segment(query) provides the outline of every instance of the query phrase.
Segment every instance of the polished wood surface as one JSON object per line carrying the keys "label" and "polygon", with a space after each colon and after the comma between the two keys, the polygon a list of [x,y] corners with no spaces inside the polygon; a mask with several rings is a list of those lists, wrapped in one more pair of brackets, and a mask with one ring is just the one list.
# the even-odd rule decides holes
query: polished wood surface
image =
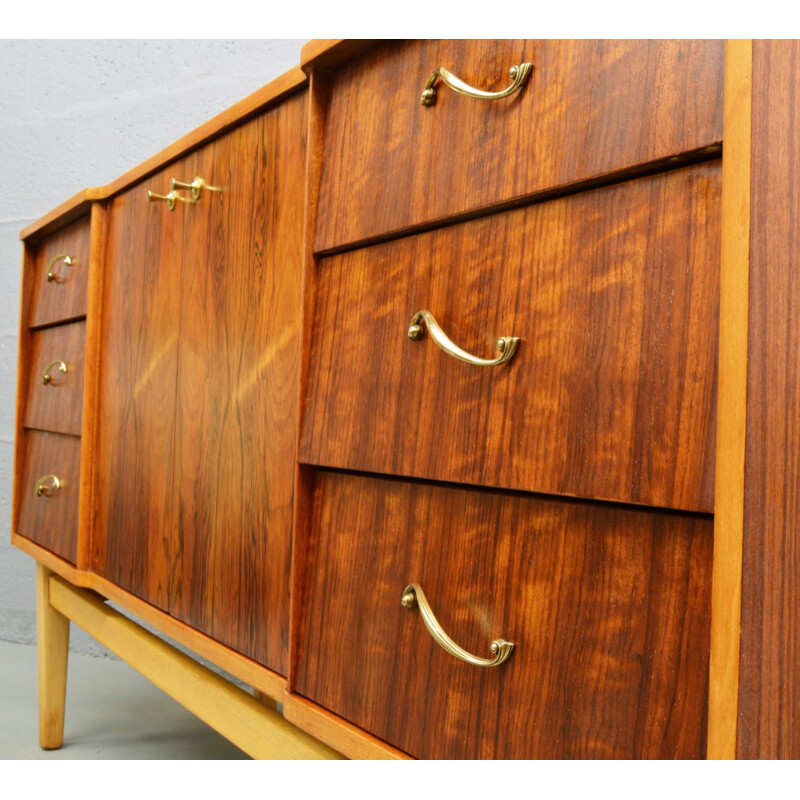
{"label": "polished wood surface", "polygon": [[[35,277],[30,315],[27,321],[32,328],[83,317],[86,313],[87,284],[89,262],[90,218],[87,214],[78,221],[47,238],[36,248],[35,263]],[[59,277],[51,282],[47,281],[48,264],[54,257],[64,253],[72,257],[73,265],[66,266],[62,259],[54,265],[53,271]]]}
{"label": "polished wood surface", "polygon": [[[315,248],[321,252],[467,211],[482,208],[718,143],[722,136],[723,42],[719,41],[642,41],[428,40],[382,44],[338,71],[332,87],[326,127],[326,147]],[[527,86],[510,98],[491,102],[459,95],[440,85],[435,106],[423,107],[419,99],[429,75],[442,64],[469,84],[493,92],[509,85],[508,69],[526,60],[534,64]]]}
{"label": "polished wood surface", "polygon": [[88,593],[75,588],[58,577],[51,577],[50,582],[50,603],[55,610],[76,623],[122,659],[135,666],[138,671],[182,705],[254,758],[269,759],[339,759],[340,755],[287,722],[281,715],[227,680],[203,666]]}
{"label": "polished wood surface", "polygon": [[[82,429],[86,323],[82,321],[36,331],[32,335],[32,352],[28,382],[28,404],[25,419],[25,427],[80,436]],[[44,368],[51,362],[59,359],[67,365],[67,373],[62,373],[57,366],[48,371],[51,379],[47,385],[43,383]]]}
{"label": "polished wood surface", "polygon": [[146,190],[166,195],[171,177],[194,176],[195,158],[190,157],[115,198],[110,209],[102,320],[100,378],[98,394],[96,481],[93,499],[95,534],[92,544],[93,567],[101,575],[164,610],[169,608],[170,541],[174,538],[173,469],[181,276],[185,206],[179,202],[171,213],[163,202],[146,203]]}
{"label": "polished wood surface", "polygon": [[747,386],[747,356],[750,241],[750,183],[752,59],[752,40],[726,42],[725,126],[724,137],[720,295],[718,407],[714,536],[714,556],[709,701],[708,758],[735,758],[738,705],[743,523]]}
{"label": "polished wood surface", "polygon": [[70,621],[51,606],[49,600],[49,583],[52,573],[38,562],[36,568],[37,667],[38,676],[39,738],[40,745],[45,751],[62,747],[63,738]]}
{"label": "polished wood surface", "polygon": [[328,744],[338,750],[349,759],[388,760],[410,760],[408,755],[377,739],[365,731],[334,715],[296,694],[287,694],[283,700],[283,711],[285,718],[321,741]]}
{"label": "polished wood surface", "polygon": [[[77,553],[77,523],[80,477],[80,439],[76,437],[28,430],[24,435],[23,444],[25,451],[24,471],[20,477],[20,512],[18,524],[18,532],[74,564]],[[35,489],[37,481],[45,475],[57,475],[61,483],[61,488],[50,495],[36,496]]]}
{"label": "polished wood surface", "polygon": [[747,415],[739,700],[738,757],[743,758],[800,758],[800,602],[800,550],[796,542],[800,518],[800,448],[797,444],[800,397],[800,333],[797,323],[797,310],[800,306],[800,277],[797,273],[796,255],[800,246],[800,197],[796,131],[800,128],[800,43],[755,41],[753,48],[753,96],[750,279],[750,316],[748,352]]}
{"label": "polished wood surface", "polygon": [[[718,297],[720,164],[711,162],[323,259],[320,264],[300,459],[325,466],[708,512],[713,511],[716,347]],[[428,335],[414,342],[406,334],[413,314],[427,307],[454,341],[467,351],[490,358],[499,335],[522,338],[515,359],[500,367],[479,367],[455,360],[437,347]]]}
{"label": "polished wood surface", "polygon": [[80,569],[24,537],[12,532],[12,543],[53,572],[75,586],[91,590],[108,599],[134,617],[162,632],[176,642],[201,657],[213,663],[242,682],[256,688],[265,695],[278,699],[284,696],[286,684],[285,678],[234,651],[131,594],[93,572]]}
{"label": "polished wood surface", "polygon": [[[430,758],[698,758],[704,755],[708,669],[712,519],[651,512],[320,472],[315,489],[308,592],[296,691],[412,755]],[[457,660],[434,643],[417,613],[400,606],[403,590],[411,581],[422,585],[441,625],[456,642],[470,652],[487,656],[491,640],[500,636],[517,645],[508,663],[486,670]]]}
{"label": "polished wood surface", "polygon": [[175,496],[178,502],[176,540],[172,549],[171,614],[284,675],[288,668],[289,587],[296,429],[305,148],[305,96],[300,94],[199,151],[194,172],[223,191],[203,194],[198,204],[186,209],[177,399]]}
{"label": "polished wood surface", "polygon": [[106,200],[130,188],[135,184],[201,145],[222,134],[261,111],[276,104],[304,87],[308,79],[299,66],[293,68],[187,134],[155,155],[130,170],[106,186],[84,189],[21,231],[20,239],[35,241],[59,229],[65,220],[72,220],[77,213],[86,213],[93,201]]}

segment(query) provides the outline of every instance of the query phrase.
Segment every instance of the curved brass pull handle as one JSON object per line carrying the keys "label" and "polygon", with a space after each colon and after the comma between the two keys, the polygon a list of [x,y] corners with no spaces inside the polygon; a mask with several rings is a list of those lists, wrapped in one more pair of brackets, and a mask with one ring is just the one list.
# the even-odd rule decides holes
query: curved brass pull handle
{"label": "curved brass pull handle", "polygon": [[68,370],[67,364],[62,360],[54,360],[47,364],[42,373],[42,383],[45,385],[50,385],[52,381],[52,377],[49,373],[52,368],[58,366],[60,372],[66,374]]}
{"label": "curved brass pull handle", "polygon": [[48,263],[47,268],[46,278],[48,282],[52,282],[61,283],[61,276],[53,271],[53,267],[58,261],[63,259],[65,267],[74,265],[74,261],[72,257],[66,253],[62,253],[53,257]]}
{"label": "curved brass pull handle", "polygon": [[46,497],[50,497],[54,494],[61,488],[62,484],[61,480],[56,475],[50,474],[42,477],[36,482],[35,491],[37,497],[45,496]]}
{"label": "curved brass pull handle", "polygon": [[413,340],[420,340],[424,334],[423,322],[425,323],[432,338],[440,348],[453,357],[471,364],[486,366],[496,366],[511,360],[516,352],[519,342],[519,337],[500,337],[495,344],[501,355],[494,359],[484,359],[471,355],[454,344],[446,335],[433,316],[428,310],[423,309],[415,314],[408,330],[408,337]]}
{"label": "curved brass pull handle", "polygon": [[514,644],[501,638],[496,639],[489,644],[493,658],[482,658],[471,654],[460,647],[446,634],[436,619],[419,584],[411,584],[404,590],[401,603],[405,608],[410,609],[418,606],[424,623],[434,640],[446,651],[457,658],[473,665],[483,667],[493,667],[501,664],[508,660],[514,648]]}
{"label": "curved brass pull handle", "polygon": [[203,189],[214,192],[221,192],[222,188],[209,185],[201,177],[196,176],[191,183],[185,183],[173,178],[170,182],[170,190],[173,192],[178,189],[191,191],[191,197],[194,202],[199,201]]}
{"label": "curved brass pull handle", "polygon": [[435,85],[438,78],[452,90],[469,97],[485,99],[499,99],[507,97],[522,88],[529,78],[533,64],[526,62],[516,66],[512,66],[509,71],[509,76],[513,82],[505,89],[498,92],[487,92],[470,86],[442,66],[437,67],[430,76],[424,88],[421,98],[421,105],[430,106],[436,103],[437,93]]}
{"label": "curved brass pull handle", "polygon": [[177,201],[184,202],[190,202],[190,201],[182,197],[175,191],[171,191],[166,195],[160,195],[148,190],[146,197],[148,203],[154,201],[165,201],[168,210],[172,211],[175,209]]}

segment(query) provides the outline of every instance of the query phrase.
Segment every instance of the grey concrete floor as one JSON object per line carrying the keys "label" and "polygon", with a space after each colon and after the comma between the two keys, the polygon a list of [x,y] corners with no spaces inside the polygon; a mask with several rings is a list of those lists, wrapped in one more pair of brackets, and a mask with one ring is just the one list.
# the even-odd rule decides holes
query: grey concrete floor
{"label": "grey concrete floor", "polygon": [[60,750],[44,751],[38,745],[37,681],[36,647],[0,642],[0,759],[80,760],[85,759],[202,759],[215,760],[247,759],[245,754],[190,713],[123,662],[70,653],[68,668],[64,744]]}

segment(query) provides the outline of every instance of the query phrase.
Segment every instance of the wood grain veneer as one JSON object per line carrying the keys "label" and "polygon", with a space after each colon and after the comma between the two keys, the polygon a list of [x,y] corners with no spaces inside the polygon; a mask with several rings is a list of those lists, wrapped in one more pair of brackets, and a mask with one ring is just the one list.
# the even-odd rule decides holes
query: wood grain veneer
{"label": "wood grain veneer", "polygon": [[[718,302],[720,165],[708,163],[510,212],[320,260],[300,459],[325,466],[709,512],[713,509],[716,348]],[[440,350],[428,336],[414,343],[406,335],[413,314],[427,307],[454,341],[469,352],[491,358],[498,335],[522,337],[514,360],[501,367],[478,367],[455,360]]]}
{"label": "wood grain veneer", "polygon": [[800,596],[800,554],[797,532],[800,521],[800,449],[798,443],[798,408],[800,404],[800,333],[797,323],[797,310],[800,306],[800,280],[796,264],[800,240],[800,198],[796,132],[800,129],[800,43],[756,41],[753,46],[750,272],[746,442],[741,629],[737,755],[741,758],[800,758]]}
{"label": "wood grain veneer", "polygon": [[[90,216],[86,215],[76,222],[45,239],[36,249],[35,260],[35,274],[30,315],[27,321],[29,326],[36,327],[74,319],[85,316],[89,266],[90,238]],[[64,252],[74,260],[72,266],[66,266],[63,261],[58,261],[53,270],[59,277],[51,283],[47,281],[48,264],[52,258]]]}
{"label": "wood grain veneer", "polygon": [[[675,515],[319,472],[315,489],[307,598],[296,691],[412,755],[430,758],[675,758],[704,756],[708,665],[712,520],[704,517]],[[467,651],[487,656],[490,640],[501,636],[517,645],[509,661],[494,669],[482,669],[456,660],[433,642],[416,611],[408,611],[399,604],[405,585],[420,582],[442,627]]]}
{"label": "wood grain veneer", "polygon": [[[80,478],[80,439],[76,437],[28,430],[24,435],[23,445],[25,449],[24,472],[21,476],[18,533],[41,545],[61,557],[74,564],[77,556],[77,524]],[[49,495],[36,496],[35,483],[42,477],[50,474],[58,476],[62,487]]]}
{"label": "wood grain veneer", "polygon": [[[27,410],[25,417],[25,427],[80,436],[82,429],[86,323],[82,321],[34,332],[32,336],[32,355],[28,381]],[[51,382],[45,385],[42,378],[45,367],[51,362],[58,359],[62,360],[68,367],[65,375],[56,366],[49,371]]]}
{"label": "wood grain veneer", "polygon": [[190,157],[115,198],[110,207],[102,318],[100,379],[98,394],[96,481],[93,502],[94,508],[93,567],[99,574],[162,609],[169,608],[170,540],[174,538],[173,474],[181,273],[184,238],[184,205],[179,203],[172,213],[163,202],[146,203],[146,190],[167,194],[170,176],[193,176],[195,160]]}
{"label": "wood grain veneer", "polygon": [[[723,45],[721,41],[650,41],[426,40],[384,43],[339,69],[333,79],[326,123],[326,141],[315,249],[323,251],[544,191],[701,148],[722,140]],[[516,95],[499,101],[476,100],[440,87],[435,107],[423,107],[419,100],[427,78],[441,64],[470,84],[493,92],[509,85],[508,68],[527,60],[534,64],[528,84]]]}
{"label": "wood grain veneer", "polygon": [[186,209],[177,396],[175,491],[178,504],[176,537],[172,553],[170,613],[284,675],[288,668],[289,583],[296,432],[305,147],[305,94],[299,94],[198,151],[195,172],[211,184],[224,187],[221,193],[205,193],[197,205]]}

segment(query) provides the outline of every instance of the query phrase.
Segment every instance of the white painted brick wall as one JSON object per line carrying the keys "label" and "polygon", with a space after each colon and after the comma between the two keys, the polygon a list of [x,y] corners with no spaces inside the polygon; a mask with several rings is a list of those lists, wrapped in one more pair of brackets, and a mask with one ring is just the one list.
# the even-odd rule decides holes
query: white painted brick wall
{"label": "white painted brick wall", "polygon": [[[35,642],[34,561],[10,545],[11,497],[21,250],[18,231],[83,188],[104,185],[298,63],[303,40],[219,41],[160,40],[156,41],[5,41],[0,41],[0,242],[0,640],[28,643]],[[102,648],[73,626],[72,650],[101,654]]]}

